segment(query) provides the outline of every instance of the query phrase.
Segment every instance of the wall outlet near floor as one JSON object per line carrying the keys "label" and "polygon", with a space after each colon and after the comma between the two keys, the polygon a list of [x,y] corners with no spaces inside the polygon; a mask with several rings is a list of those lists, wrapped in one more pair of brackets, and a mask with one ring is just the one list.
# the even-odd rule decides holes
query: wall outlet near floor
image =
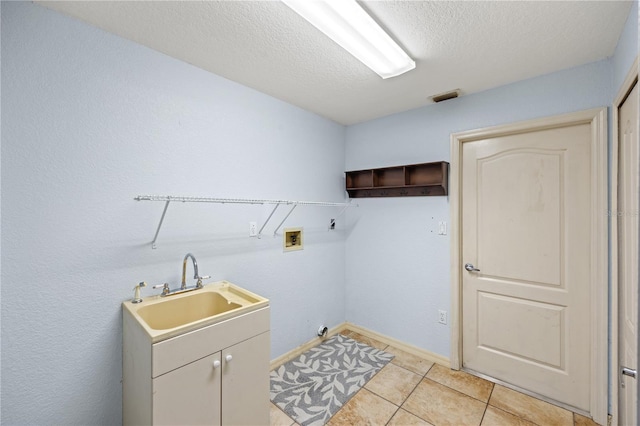
{"label": "wall outlet near floor", "polygon": [[447,311],[443,310],[439,310],[438,313],[438,323],[446,325],[447,323]]}
{"label": "wall outlet near floor", "polygon": [[257,222],[252,222],[254,221],[250,222],[249,223],[249,236],[252,237],[257,236]]}

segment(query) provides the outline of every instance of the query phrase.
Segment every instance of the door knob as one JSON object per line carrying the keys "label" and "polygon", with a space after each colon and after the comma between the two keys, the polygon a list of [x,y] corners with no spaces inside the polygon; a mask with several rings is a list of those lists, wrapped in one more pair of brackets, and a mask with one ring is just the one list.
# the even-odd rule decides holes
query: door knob
{"label": "door knob", "polygon": [[233,358],[231,354],[227,354],[229,355],[226,355],[225,360],[228,362],[230,362]]}
{"label": "door knob", "polygon": [[213,368],[217,368],[220,367],[221,364],[219,360],[215,360],[214,362],[213,360]]}
{"label": "door knob", "polygon": [[480,270],[474,267],[474,265],[470,263],[466,263],[464,266],[465,269],[470,272],[479,272]]}

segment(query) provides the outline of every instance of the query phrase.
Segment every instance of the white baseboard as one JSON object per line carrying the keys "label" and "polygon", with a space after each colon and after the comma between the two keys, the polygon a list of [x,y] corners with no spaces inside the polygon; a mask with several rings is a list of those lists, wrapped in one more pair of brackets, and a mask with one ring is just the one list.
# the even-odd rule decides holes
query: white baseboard
{"label": "white baseboard", "polygon": [[340,333],[341,332],[346,329],[346,322],[339,325],[328,330],[326,337],[318,337],[314,338],[300,346],[272,360],[270,364],[270,370],[273,370],[283,364],[295,358],[328,338]]}
{"label": "white baseboard", "polygon": [[[351,330],[365,336],[387,344],[406,352],[420,357],[446,367],[450,369],[450,362],[449,358],[417,347],[398,340],[348,322],[345,322],[329,330],[326,337],[331,337],[345,330]],[[272,370],[296,357],[322,342],[325,338],[317,337],[290,351],[282,355],[271,361],[270,366]]]}
{"label": "white baseboard", "polygon": [[450,369],[450,362],[449,358],[409,344],[388,336],[380,334],[376,332],[354,324],[346,322],[344,328],[374,339],[395,347],[403,351],[420,357],[446,367]]}

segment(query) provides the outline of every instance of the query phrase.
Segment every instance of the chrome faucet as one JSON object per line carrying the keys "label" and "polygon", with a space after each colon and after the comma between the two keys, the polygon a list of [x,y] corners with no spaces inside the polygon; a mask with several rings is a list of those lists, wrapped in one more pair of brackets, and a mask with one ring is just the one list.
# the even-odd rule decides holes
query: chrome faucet
{"label": "chrome faucet", "polygon": [[210,276],[199,276],[198,267],[197,262],[195,258],[192,253],[187,253],[184,258],[183,261],[182,279],[181,286],[181,290],[186,290],[187,287],[186,282],[186,270],[187,262],[188,258],[191,258],[193,264],[194,270],[194,277],[197,281],[195,289],[203,288],[202,280],[210,278]]}
{"label": "chrome faucet", "polygon": [[[168,283],[153,286],[153,289],[162,288],[161,296],[168,296],[182,293],[194,290],[203,288],[202,280],[205,279],[212,278],[209,276],[200,276],[199,274],[197,262],[195,258],[192,253],[187,253],[183,260],[182,277],[181,286],[179,289],[171,290]],[[197,281],[196,285],[190,288],[187,288],[186,279],[186,273],[187,261],[190,257],[193,263],[194,271],[194,277]]]}
{"label": "chrome faucet", "polygon": [[194,279],[197,279],[200,286],[202,286],[201,278],[199,276],[198,271],[198,267],[197,262],[195,258],[191,253],[187,253],[183,260],[182,278],[181,285],[181,290],[185,290],[187,286],[186,283],[186,269],[188,257],[192,259],[194,270]]}

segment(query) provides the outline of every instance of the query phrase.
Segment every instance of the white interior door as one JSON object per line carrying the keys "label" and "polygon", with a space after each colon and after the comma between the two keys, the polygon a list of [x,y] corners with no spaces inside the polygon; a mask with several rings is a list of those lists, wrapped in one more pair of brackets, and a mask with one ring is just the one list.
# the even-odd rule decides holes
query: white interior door
{"label": "white interior door", "polygon": [[[638,89],[637,83],[619,110],[618,167],[618,205],[616,210],[618,226],[618,272],[619,298],[618,302],[619,346],[619,365],[637,371],[637,358],[638,332],[637,328],[638,312],[638,272],[639,253],[638,249],[639,177],[638,120]],[[621,425],[637,425],[637,379],[622,374],[619,378],[619,409]]]}
{"label": "white interior door", "polygon": [[[461,178],[460,217],[462,228],[460,237],[462,314],[462,366],[585,412],[591,411],[592,335],[594,324],[591,309],[591,245],[593,240],[592,215],[604,213],[594,211],[596,194],[592,192],[593,129],[589,121],[546,127],[540,126],[465,142],[461,148]],[[463,269],[465,263],[472,264],[477,271]]]}

